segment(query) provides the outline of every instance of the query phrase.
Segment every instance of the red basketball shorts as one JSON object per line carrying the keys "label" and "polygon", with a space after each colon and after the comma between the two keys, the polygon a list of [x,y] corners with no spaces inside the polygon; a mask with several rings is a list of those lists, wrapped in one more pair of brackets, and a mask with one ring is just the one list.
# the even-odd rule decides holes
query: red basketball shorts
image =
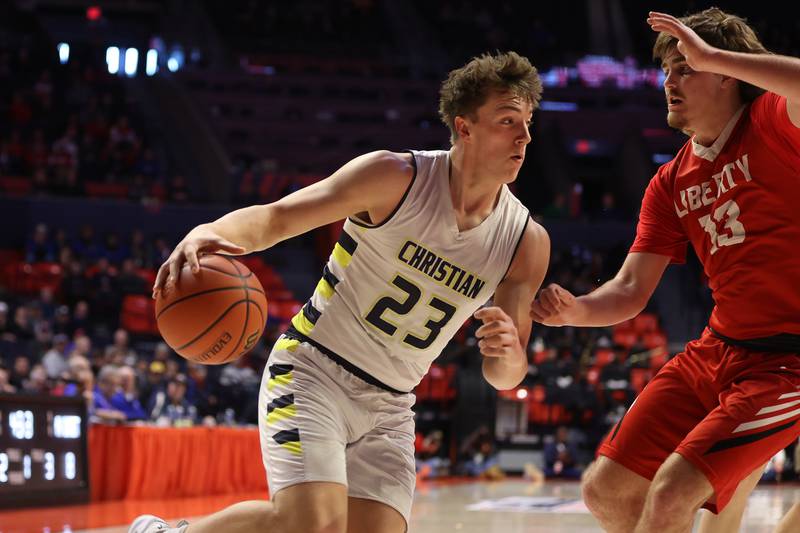
{"label": "red basketball shorts", "polygon": [[715,513],[721,511],[731,498],[739,482],[800,436],[800,354],[756,352],[724,343],[706,330],[700,339],[687,344],[685,351],[668,362],[644,389],[618,424],[613,427],[596,452],[650,480],[671,453],[676,452],[704,473],[716,493],[703,506]]}

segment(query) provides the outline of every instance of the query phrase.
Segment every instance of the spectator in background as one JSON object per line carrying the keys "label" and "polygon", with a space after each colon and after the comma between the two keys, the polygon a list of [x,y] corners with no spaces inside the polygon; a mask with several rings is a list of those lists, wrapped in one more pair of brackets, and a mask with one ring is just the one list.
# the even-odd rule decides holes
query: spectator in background
{"label": "spectator in background", "polygon": [[42,365],[44,366],[47,376],[51,379],[57,379],[70,370],[67,361],[66,351],[68,338],[65,334],[58,334],[53,337],[52,346],[42,357]]}
{"label": "spectator in background", "polygon": [[0,301],[0,340],[11,341],[15,341],[15,337],[11,329],[11,324],[8,318],[9,308],[8,304],[4,301]]}
{"label": "spectator in background", "polygon": [[119,328],[114,332],[113,343],[106,347],[104,357],[106,364],[110,364],[116,366],[121,366],[126,365],[131,366],[135,365],[138,356],[135,350],[132,349],[129,344],[129,334],[125,329]]}
{"label": "spectator in background", "polygon": [[30,372],[30,360],[25,355],[17,355],[14,359],[14,363],[9,378],[9,383],[18,390],[23,390],[25,381],[29,378]]}
{"label": "spectator in background", "polygon": [[191,426],[197,423],[197,409],[186,400],[185,396],[187,388],[187,380],[185,375],[179,374],[171,379],[167,385],[166,391],[161,391],[156,394],[152,401],[150,413],[150,419],[160,425],[183,426]]}
{"label": "spectator in background", "polygon": [[219,409],[218,405],[219,403],[218,397],[214,390],[214,384],[208,379],[208,370],[206,366],[201,364],[189,362],[187,365],[187,399],[191,404],[196,406],[198,411],[198,416],[202,419],[209,417],[215,419]]}
{"label": "spectator in background", "polygon": [[483,425],[465,439],[460,451],[461,462],[459,468],[467,476],[491,480],[499,480],[504,478],[505,474],[499,466],[494,440],[488,427]]}
{"label": "spectator in background", "polygon": [[120,379],[117,368],[106,366],[101,369],[97,377],[97,383],[94,389],[92,408],[90,411],[91,421],[101,423],[119,423],[127,421],[125,413],[115,407],[112,400],[117,391],[120,387]]}
{"label": "spectator in background", "polygon": [[434,430],[424,437],[419,447],[416,451],[416,467],[418,479],[432,479],[448,475],[450,464],[449,459],[445,456],[442,444],[444,433],[440,430]]}
{"label": "spectator in background", "polygon": [[94,229],[90,224],[83,224],[80,229],[78,237],[73,242],[72,249],[76,256],[81,259],[87,261],[94,261],[100,254],[99,247],[96,241]]}
{"label": "spectator in background", "polygon": [[152,246],[146,239],[143,231],[139,229],[136,229],[132,231],[129,249],[130,251],[130,256],[134,262],[137,268],[148,268],[152,267],[152,254],[153,256]]}
{"label": "spectator in background", "polygon": [[47,225],[40,223],[36,225],[33,235],[29,239],[26,245],[25,254],[25,260],[27,263],[50,262],[54,262],[58,256],[54,244],[49,238]]}
{"label": "spectator in background", "polygon": [[76,334],[89,335],[94,331],[90,320],[90,311],[89,304],[84,300],[76,302],[70,325],[70,335],[74,337]]}
{"label": "spectator in background", "polygon": [[569,430],[566,426],[559,426],[553,439],[545,443],[544,450],[545,467],[544,472],[547,478],[557,478],[580,479],[582,470],[578,463],[579,454],[577,445],[570,439]]}
{"label": "spectator in background", "polygon": [[8,369],[0,363],[0,394],[14,394],[17,389],[10,382],[10,375]]}
{"label": "spectator in background", "polygon": [[129,252],[128,247],[121,243],[118,233],[111,231],[106,236],[104,246],[102,247],[101,254],[108,260],[111,265],[117,266],[121,264],[123,260],[129,256]]}
{"label": "spectator in background", "polygon": [[90,338],[84,334],[74,336],[72,348],[68,350],[69,352],[68,364],[70,364],[70,359],[77,356],[84,357],[89,361],[91,357],[92,347],[92,342]]}
{"label": "spectator in background", "polygon": [[45,395],[49,393],[50,389],[47,374],[42,364],[35,364],[30,372],[28,379],[24,381],[23,385],[22,392],[29,394],[34,394]]}
{"label": "spectator in background", "polygon": [[132,421],[147,420],[147,415],[139,400],[139,395],[136,383],[136,374],[133,368],[129,366],[122,366],[117,370],[121,385],[121,388],[112,397],[111,402],[114,408],[124,413],[127,421]]}
{"label": "spectator in background", "polygon": [[137,273],[136,264],[132,258],[126,258],[122,263],[122,267],[120,272],[117,277],[116,282],[117,288],[121,296],[130,295],[142,295],[147,294],[149,288],[143,278]]}
{"label": "spectator in background", "polygon": [[13,323],[11,324],[10,331],[14,336],[15,340],[19,342],[27,342],[33,340],[35,336],[34,334],[33,325],[30,319],[28,308],[23,305],[19,305],[15,310]]}
{"label": "spectator in background", "polygon": [[83,265],[79,259],[73,258],[66,269],[66,273],[63,277],[61,283],[61,292],[63,299],[67,305],[74,306],[78,301],[88,299],[90,295],[90,286],[89,279],[86,277]]}
{"label": "spectator in background", "polygon": [[166,369],[165,363],[159,360],[154,360],[149,364],[145,381],[140,389],[140,394],[139,398],[142,405],[150,406],[156,395],[164,390],[166,383],[164,376]]}
{"label": "spectator in background", "polygon": [[67,305],[61,305],[55,309],[55,312],[53,324],[53,330],[55,334],[63,334],[69,336],[71,329],[71,318],[69,308]]}
{"label": "spectator in background", "polygon": [[169,201],[173,203],[180,203],[178,204],[188,203],[191,199],[190,192],[186,180],[183,175],[175,175],[169,185]]}

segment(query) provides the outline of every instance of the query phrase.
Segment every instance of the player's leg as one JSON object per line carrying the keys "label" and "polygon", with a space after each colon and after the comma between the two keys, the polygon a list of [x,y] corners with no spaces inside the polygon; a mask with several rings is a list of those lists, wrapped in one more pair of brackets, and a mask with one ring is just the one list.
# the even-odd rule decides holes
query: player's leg
{"label": "player's leg", "polygon": [[348,532],[357,533],[368,531],[372,533],[403,533],[407,530],[416,479],[414,453],[414,425],[412,408],[415,397],[411,394],[401,395],[380,391],[366,383],[362,388],[353,385],[354,395],[366,409],[371,410],[372,428],[346,448],[349,504],[348,513]]}
{"label": "player's leg", "polygon": [[715,514],[707,510],[702,510],[698,523],[698,529],[697,533],[735,533],[739,531],[744,511],[746,507],[748,498],[760,479],[765,466],[761,466],[755,470],[746,478],[740,482],[733,496],[728,504],[719,514]]}
{"label": "player's leg", "polygon": [[685,533],[691,531],[694,516],[706,500],[714,494],[714,489],[704,474],[698,468],[675,452],[667,460],[657,473],[648,492],[643,513],[634,533],[650,533],[654,531],[661,533]]}
{"label": "player's leg", "polygon": [[629,532],[633,530],[641,515],[650,482],[662,464],[695,425],[705,417],[708,410],[699,400],[693,387],[688,386],[682,374],[681,355],[670,361],[645,388],[620,421],[605,438],[598,451],[598,459],[583,479],[583,493],[585,504],[606,530],[612,532]]}
{"label": "player's leg", "polygon": [[607,457],[599,456],[585,474],[582,483],[582,490],[584,501],[592,513],[607,531],[612,533],[619,532],[632,531],[641,515],[650,481]]}
{"label": "player's leg", "polygon": [[367,531],[378,533],[402,533],[407,530],[405,518],[395,509],[383,503],[366,499],[351,497],[348,501],[348,533],[359,533]]}
{"label": "player's leg", "polygon": [[676,453],[660,469],[649,491],[644,513],[636,531],[683,532],[690,525],[696,511],[702,505],[715,512],[722,512],[735,493],[741,481],[796,439],[800,430],[797,423],[800,413],[797,406],[800,395],[800,363],[795,355],[754,353],[726,346],[724,357],[715,365],[719,404],[709,415],[692,430],[676,449]]}
{"label": "player's leg", "polygon": [[345,533],[347,525],[347,487],[337,483],[311,482],[294,485],[278,492],[272,501],[252,501],[242,502],[190,524],[186,532],[191,533],[251,533],[255,532],[274,533],[289,533],[298,531],[324,533]]}
{"label": "player's leg", "polygon": [[[283,337],[275,345],[264,372],[259,395],[259,430],[263,459],[272,500],[243,502],[189,525],[190,533],[251,532],[277,533],[303,531],[315,531],[329,533],[345,533],[347,526],[347,476],[345,466],[345,451],[348,421],[353,411],[347,392],[343,390],[337,376],[331,376],[330,372],[339,369],[309,346]],[[131,529],[131,533],[157,533],[157,523],[150,529]]]}
{"label": "player's leg", "polygon": [[795,533],[800,530],[800,503],[795,503],[791,509],[784,516],[776,528],[775,533]]}

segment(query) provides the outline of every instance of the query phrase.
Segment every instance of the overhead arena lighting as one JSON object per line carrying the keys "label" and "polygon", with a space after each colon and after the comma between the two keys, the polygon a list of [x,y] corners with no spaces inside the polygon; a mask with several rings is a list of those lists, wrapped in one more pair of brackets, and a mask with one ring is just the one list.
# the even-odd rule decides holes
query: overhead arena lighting
{"label": "overhead arena lighting", "polygon": [[146,73],[149,77],[155,75],[158,69],[158,52],[154,49],[149,49],[146,55]]}
{"label": "overhead arena lighting", "polygon": [[108,47],[106,53],[106,59],[108,71],[111,74],[118,74],[120,69],[120,51],[118,47]]}
{"label": "overhead arena lighting", "polygon": [[62,64],[67,64],[69,60],[70,48],[68,44],[62,42],[57,45],[60,63]]}
{"label": "overhead arena lighting", "polygon": [[125,74],[130,77],[133,77],[136,73],[138,62],[138,50],[135,48],[130,48],[125,51],[125,57],[124,64]]}

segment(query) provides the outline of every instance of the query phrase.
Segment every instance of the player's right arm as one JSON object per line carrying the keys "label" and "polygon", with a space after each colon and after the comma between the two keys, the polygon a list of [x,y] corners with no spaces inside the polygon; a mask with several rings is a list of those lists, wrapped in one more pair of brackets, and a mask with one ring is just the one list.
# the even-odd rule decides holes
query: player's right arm
{"label": "player's right arm", "polygon": [[186,235],[159,270],[153,289],[154,296],[165,285],[173,283],[184,263],[188,263],[195,273],[199,270],[198,254],[220,252],[237,255],[263,250],[292,237],[358,213],[368,213],[372,221],[379,222],[386,218],[400,202],[410,183],[414,170],[410,154],[400,154],[387,151],[376,151],[353,159],[327,178],[291,194],[271,204],[251,206],[231,212],[213,222],[197,226]]}
{"label": "player's right arm", "polygon": [[540,292],[537,298],[532,302],[530,314],[532,320],[550,326],[562,326],[566,325],[590,327],[601,327],[616,324],[634,317],[642,311],[658,284],[671,258],[667,256],[651,253],[631,252],[627,257],[620,270],[615,277],[591,293],[578,297],[556,284],[551,284]]}

